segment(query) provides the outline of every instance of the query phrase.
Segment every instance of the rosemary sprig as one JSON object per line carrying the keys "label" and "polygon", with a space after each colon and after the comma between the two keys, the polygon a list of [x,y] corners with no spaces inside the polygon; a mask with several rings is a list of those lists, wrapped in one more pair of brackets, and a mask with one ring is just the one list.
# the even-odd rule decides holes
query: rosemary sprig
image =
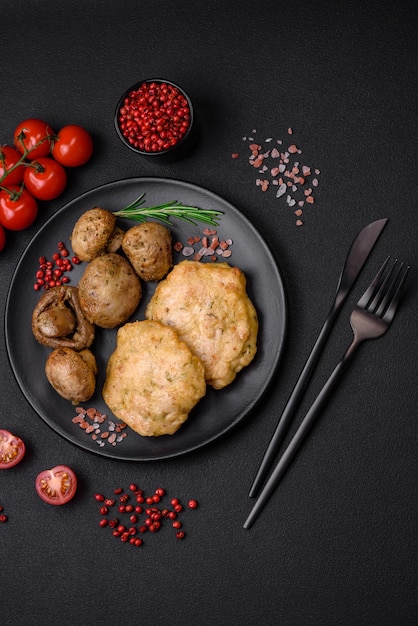
{"label": "rosemary sprig", "polygon": [[171,224],[171,218],[177,218],[195,225],[199,222],[214,226],[218,226],[218,222],[223,212],[212,209],[201,209],[196,207],[185,205],[178,201],[169,202],[159,205],[148,207],[143,207],[145,193],[142,193],[139,197],[126,207],[113,213],[118,217],[129,219],[139,222],[144,222],[151,218],[156,219],[166,224]]}

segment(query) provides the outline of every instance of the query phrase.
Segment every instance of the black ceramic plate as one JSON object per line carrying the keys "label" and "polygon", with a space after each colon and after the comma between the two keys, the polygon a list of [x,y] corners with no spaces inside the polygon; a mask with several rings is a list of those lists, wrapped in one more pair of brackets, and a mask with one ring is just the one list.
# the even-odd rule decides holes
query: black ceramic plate
{"label": "black ceramic plate", "polygon": [[[249,221],[232,205],[210,191],[185,182],[158,178],[135,178],[110,183],[92,190],[73,200],[57,212],[36,234],[21,257],[12,279],[6,303],[5,328],[6,345],[12,369],[19,385],[28,402],[44,421],[63,437],[86,450],[120,460],[146,461],[174,457],[197,449],[224,434],[239,423],[262,397],[275,374],[282,350],[286,331],[286,304],[283,283],[274,259],[262,238]],[[44,373],[44,366],[50,350],[36,342],[31,331],[31,314],[40,296],[33,288],[41,254],[50,258],[57,248],[58,241],[63,240],[71,251],[69,238],[76,220],[88,209],[99,206],[108,210],[119,210],[144,192],[147,206],[176,200],[205,209],[216,209],[223,212],[217,231],[221,239],[233,239],[229,263],[242,269],[246,274],[248,292],[258,312],[260,326],[257,355],[252,363],[238,374],[234,382],[222,390],[207,389],[207,394],[193,410],[187,421],[174,435],[151,438],[142,437],[127,428],[127,436],[115,446],[100,438],[95,440],[71,420],[76,415],[74,407],[55,392],[49,384]],[[115,420],[102,400],[101,393],[107,359],[114,349],[116,330],[98,329],[92,349],[96,356],[99,372],[96,393],[86,405],[107,414],[110,421]],[[171,228],[174,242],[178,240],[184,242],[193,234],[202,235],[205,224],[194,226],[175,219]],[[155,288],[155,283],[144,284],[142,301],[133,319],[143,319],[145,307]],[[86,264],[80,264],[71,272],[71,284],[76,286]],[[119,224],[126,229],[135,224],[124,220]],[[185,258],[175,253],[175,263]],[[110,426],[107,422],[101,426],[102,433]]]}

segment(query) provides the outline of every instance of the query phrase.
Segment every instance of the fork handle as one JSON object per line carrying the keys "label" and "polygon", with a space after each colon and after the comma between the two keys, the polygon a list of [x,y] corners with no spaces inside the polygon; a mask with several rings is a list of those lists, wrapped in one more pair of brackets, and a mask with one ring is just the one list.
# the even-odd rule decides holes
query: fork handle
{"label": "fork handle", "polygon": [[261,491],[244,525],[244,529],[249,529],[264,506],[275,488],[282,478],[291,462],[307,436],[314,423],[319,416],[326,402],[335,388],[346,368],[353,356],[360,342],[354,339],[341,360],[335,368],[304,418],[290,442]]}

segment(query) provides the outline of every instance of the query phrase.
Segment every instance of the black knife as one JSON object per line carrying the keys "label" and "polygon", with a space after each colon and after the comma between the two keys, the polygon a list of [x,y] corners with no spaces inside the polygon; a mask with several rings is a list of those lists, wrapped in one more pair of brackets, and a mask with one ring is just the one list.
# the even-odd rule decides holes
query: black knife
{"label": "black knife", "polygon": [[300,402],[306,387],[325,344],[331,329],[341,308],[376,242],[387,222],[388,218],[382,218],[371,223],[361,230],[354,240],[350,248],[340,276],[334,301],[319,335],[295,386],[283,412],[263,457],[262,461],[249,492],[249,497],[256,497],[264,482],[297,408]]}

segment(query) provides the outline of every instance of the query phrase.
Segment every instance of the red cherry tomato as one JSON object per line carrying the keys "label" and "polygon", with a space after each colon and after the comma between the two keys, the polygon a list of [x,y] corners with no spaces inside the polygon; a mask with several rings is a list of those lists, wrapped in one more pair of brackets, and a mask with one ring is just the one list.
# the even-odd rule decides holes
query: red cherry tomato
{"label": "red cherry tomato", "polygon": [[[51,144],[54,135],[54,131],[46,122],[34,118],[30,118],[20,123],[16,128],[13,136],[14,144],[21,154],[28,150],[27,159],[32,160],[47,156],[50,152]],[[47,139],[49,136],[51,139]]]}
{"label": "red cherry tomato", "polygon": [[61,164],[68,167],[77,167],[83,165],[91,158],[93,151],[93,141],[91,135],[82,127],[75,125],[67,125],[58,132],[57,137],[54,141],[51,151],[53,157]]}
{"label": "red cherry tomato", "polygon": [[0,179],[2,187],[7,187],[11,185],[18,185],[22,182],[25,166],[21,165],[17,166],[13,171],[8,174],[6,173],[19,162],[22,156],[19,151],[12,147],[6,145],[0,147]]}
{"label": "red cherry tomato", "polygon": [[9,230],[23,230],[33,224],[38,214],[38,204],[32,194],[28,191],[19,187],[10,187],[7,191],[3,188],[0,192],[0,224]]}
{"label": "red cherry tomato", "polygon": [[5,228],[9,230],[18,231],[22,230],[32,225],[36,218],[38,213],[38,207],[37,202],[33,196],[25,189],[21,190],[18,186],[13,186],[6,190],[0,190],[0,224]]}
{"label": "red cherry tomato", "polygon": [[55,199],[64,191],[67,181],[67,176],[63,167],[53,159],[46,157],[41,157],[25,168],[24,177],[24,183],[27,189],[35,198],[46,201]]}
{"label": "red cherry tomato", "polygon": [[41,499],[49,504],[56,505],[61,505],[66,503],[74,497],[77,487],[77,479],[73,470],[65,465],[58,465],[51,469],[45,470],[38,474],[35,483],[36,490]]}
{"label": "red cherry tomato", "polygon": [[6,234],[4,229],[2,225],[0,223],[0,252],[3,250],[6,244]]}
{"label": "red cherry tomato", "polygon": [[22,440],[8,431],[2,429],[0,432],[0,469],[8,469],[16,465],[21,461],[25,454],[25,446]]}

